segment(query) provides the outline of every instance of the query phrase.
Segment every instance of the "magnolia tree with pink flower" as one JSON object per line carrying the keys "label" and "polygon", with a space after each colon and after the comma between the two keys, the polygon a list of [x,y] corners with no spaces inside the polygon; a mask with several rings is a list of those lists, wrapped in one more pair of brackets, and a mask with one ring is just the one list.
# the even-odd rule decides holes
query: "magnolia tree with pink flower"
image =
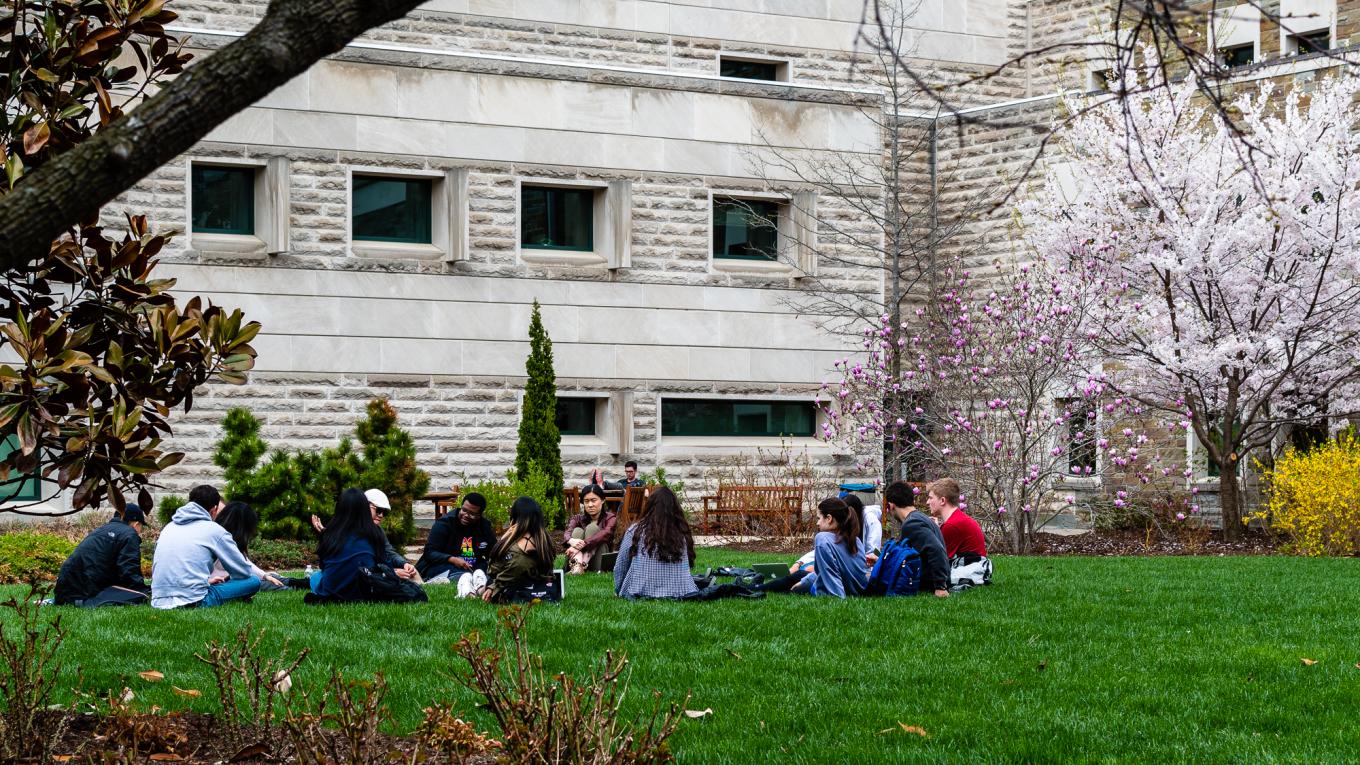
{"label": "magnolia tree with pink flower", "polygon": [[961,482],[969,512],[987,527],[990,537],[1015,551],[1028,551],[1035,533],[1062,510],[1072,487],[1117,471],[1124,479],[1113,500],[1120,506],[1129,501],[1129,493],[1172,470],[1161,466],[1145,432],[1146,413],[1139,401],[1116,393],[1101,370],[1103,360],[1081,332],[1092,312],[1099,309],[1099,295],[1070,289],[1071,274],[1041,266],[1017,266],[975,278],[966,273],[951,275],[934,298],[898,325],[885,315],[878,326],[864,331],[864,356],[838,361],[839,381],[829,385],[823,438],[855,445],[883,444],[888,475],[897,479],[918,470],[923,478],[947,475]]}
{"label": "magnolia tree with pink flower", "polygon": [[1244,138],[1199,98],[1190,82],[1148,95],[1139,109],[1090,111],[1070,123],[1061,137],[1082,190],[1069,201],[1055,171],[1041,196],[1020,208],[1027,242],[1045,263],[1078,276],[1078,289],[1101,297],[1080,319],[1080,333],[1107,360],[1108,388],[1173,418],[1196,437],[1208,462],[1217,467],[1225,533],[1232,538],[1242,531],[1241,465],[1250,452],[1267,453],[1288,427],[1353,414],[1360,361],[1360,134],[1355,130],[1360,79],[1346,73],[1280,94],[1267,82],[1233,102]]}

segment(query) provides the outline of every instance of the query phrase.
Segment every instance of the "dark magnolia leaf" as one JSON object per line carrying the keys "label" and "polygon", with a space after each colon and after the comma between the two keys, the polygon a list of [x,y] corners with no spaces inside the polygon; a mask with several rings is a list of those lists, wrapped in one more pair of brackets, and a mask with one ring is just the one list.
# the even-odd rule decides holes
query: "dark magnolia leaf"
{"label": "dark magnolia leaf", "polygon": [[38,432],[38,424],[28,411],[24,411],[17,420],[16,433],[19,438],[21,451],[25,454],[30,454],[37,448]]}
{"label": "dark magnolia leaf", "polygon": [[138,506],[144,509],[144,512],[149,512],[153,505],[153,503],[151,495],[147,488],[143,487],[138,491],[137,502]]}

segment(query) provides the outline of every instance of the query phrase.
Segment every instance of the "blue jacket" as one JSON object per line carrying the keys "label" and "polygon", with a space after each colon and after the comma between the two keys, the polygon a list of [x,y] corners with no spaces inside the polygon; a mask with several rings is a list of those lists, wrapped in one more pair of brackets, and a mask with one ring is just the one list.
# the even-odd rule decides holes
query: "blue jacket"
{"label": "blue jacket", "polygon": [[808,592],[813,595],[827,595],[842,598],[864,594],[868,583],[865,552],[862,548],[851,554],[838,540],[835,533],[823,531],[817,534],[814,540],[814,573],[807,578],[812,581]]}
{"label": "blue jacket", "polygon": [[323,559],[320,581],[314,594],[323,598],[348,599],[355,599],[359,598],[358,585],[359,567],[372,568],[379,558],[370,541],[358,536],[353,536],[346,540],[339,553],[332,557]]}

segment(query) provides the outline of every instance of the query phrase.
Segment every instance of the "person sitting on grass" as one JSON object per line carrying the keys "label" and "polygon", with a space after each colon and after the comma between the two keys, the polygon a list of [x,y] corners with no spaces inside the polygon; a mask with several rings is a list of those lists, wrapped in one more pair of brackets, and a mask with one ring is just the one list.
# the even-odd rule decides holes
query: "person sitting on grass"
{"label": "person sitting on grass", "polygon": [[672,490],[663,486],[653,490],[644,503],[640,519],[625,531],[614,570],[615,594],[624,598],[680,598],[698,592],[691,571],[696,557],[692,533],[678,500]]}
{"label": "person sitting on grass", "polygon": [[961,491],[958,483],[952,479],[944,478],[932,482],[928,487],[927,505],[931,516],[938,521],[946,553],[950,562],[950,581],[954,589],[965,589],[974,585],[989,584],[991,579],[991,562],[987,560],[985,536],[979,524],[960,507]]}
{"label": "person sitting on grass", "polygon": [[[861,528],[861,540],[860,545],[866,556],[876,555],[881,546],[882,528],[880,518],[881,510],[877,505],[871,506],[872,512],[864,506],[859,497],[852,493],[847,493],[842,499],[853,511]],[[811,572],[814,568],[815,551],[809,551],[788,568],[790,573],[801,571]],[[871,568],[871,563],[865,564]]]}
{"label": "person sitting on grass", "polygon": [[[383,535],[382,561],[392,568],[397,577],[419,584],[424,584],[420,573],[391,543],[382,528],[382,523],[391,509],[387,495],[379,489],[373,488],[362,493],[368,503],[370,514],[374,524],[378,526],[379,533]],[[318,516],[311,515],[311,524],[318,534],[324,534],[325,527]],[[312,589],[315,593],[315,582],[320,574],[314,574],[312,578]]]}
{"label": "person sitting on grass", "polygon": [[461,596],[466,590],[477,589],[486,584],[486,572],[490,550],[496,540],[490,521],[483,516],[488,502],[481,494],[473,492],[464,496],[458,512],[446,514],[434,522],[422,555],[416,567],[427,584],[457,581]]}
{"label": "person sitting on grass", "polygon": [[[258,531],[258,516],[251,506],[241,501],[228,502],[214,521],[228,531],[236,545],[249,564],[252,575],[260,579],[262,592],[286,589],[286,585],[278,575],[264,571],[249,560],[248,548]],[[214,562],[212,576],[225,576],[225,571],[220,562]]]}
{"label": "person sitting on grass", "polygon": [[150,592],[141,572],[141,543],[140,532],[145,520],[144,512],[137,504],[127,504],[121,513],[115,513],[109,522],[92,531],[80,542],[60,568],[55,587],[53,601],[56,605],[69,605],[91,607],[106,605],[129,605],[146,603]]}
{"label": "person sitting on grass", "polygon": [[818,505],[818,532],[814,539],[814,560],[812,571],[796,571],[784,577],[756,586],[757,590],[768,592],[790,592],[803,594],[835,596],[841,598],[863,594],[868,584],[865,555],[860,542],[861,533],[855,512],[840,498],[827,498]]}
{"label": "person sitting on grass", "polygon": [[[219,492],[211,486],[201,485],[191,490],[188,503],[178,509],[160,534],[153,557],[151,606],[160,609],[214,607],[235,600],[248,600],[260,589],[261,580],[252,574],[251,564],[240,551],[229,532],[213,521],[224,507]],[[223,573],[213,574],[215,562],[220,562]]]}
{"label": "person sitting on grass", "polygon": [[375,522],[369,499],[357,487],[344,490],[337,502],[336,510],[321,536],[316,554],[321,563],[321,571],[313,579],[312,592],[306,596],[305,603],[360,601],[368,597],[362,581],[361,569],[371,571],[381,559],[387,538]]}
{"label": "person sitting on grass", "polygon": [[606,505],[604,489],[597,485],[590,485],[581,494],[582,512],[576,515],[568,522],[564,537],[569,574],[579,574],[588,571],[600,572],[604,554],[612,551],[612,541],[618,514],[609,511]]}
{"label": "person sitting on grass", "polygon": [[[888,486],[883,497],[887,510],[901,522],[901,538],[906,540],[919,554],[921,559],[921,579],[919,592],[931,591],[938,597],[949,597],[950,567],[939,526],[928,516],[914,507],[914,491],[909,484],[899,481]],[[871,556],[868,562],[872,563],[876,556]]]}
{"label": "person sitting on grass", "polygon": [[472,594],[487,602],[502,603],[524,602],[536,599],[551,581],[556,554],[541,508],[536,501],[528,497],[518,497],[511,506],[509,526],[491,550],[488,573],[489,583]]}

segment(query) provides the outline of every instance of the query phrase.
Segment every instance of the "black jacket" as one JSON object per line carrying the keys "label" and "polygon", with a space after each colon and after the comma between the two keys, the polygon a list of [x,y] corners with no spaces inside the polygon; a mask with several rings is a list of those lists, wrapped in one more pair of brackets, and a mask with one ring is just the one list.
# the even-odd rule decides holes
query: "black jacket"
{"label": "black jacket", "polygon": [[431,578],[451,569],[449,557],[461,557],[472,561],[474,570],[487,570],[489,551],[496,541],[489,519],[482,518],[470,526],[466,526],[459,522],[457,511],[446,514],[434,522],[422,555],[416,566],[423,578]]}
{"label": "black jacket", "polygon": [[920,553],[922,566],[921,573],[920,593],[928,593],[938,589],[948,589],[950,585],[950,567],[942,534],[938,524],[927,515],[919,510],[914,510],[902,521],[901,538],[906,540]]}
{"label": "black jacket", "polygon": [[112,585],[150,593],[141,572],[140,536],[132,527],[120,520],[115,519],[93,531],[83,539],[60,569],[55,587],[54,602],[59,605],[68,605],[91,598]]}

